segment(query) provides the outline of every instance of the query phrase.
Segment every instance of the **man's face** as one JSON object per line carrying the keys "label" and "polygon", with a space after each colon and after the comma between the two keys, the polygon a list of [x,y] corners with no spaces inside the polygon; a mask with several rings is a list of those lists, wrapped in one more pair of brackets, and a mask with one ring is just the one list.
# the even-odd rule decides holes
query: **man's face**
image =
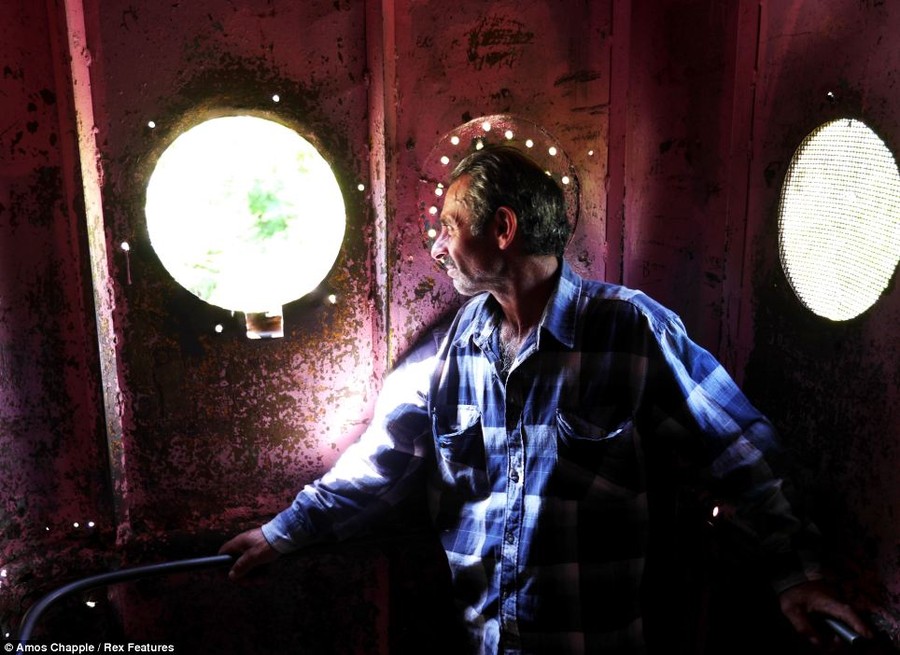
{"label": "man's face", "polygon": [[491,225],[493,218],[489,219],[481,235],[477,237],[472,235],[471,227],[472,213],[464,201],[469,185],[469,176],[462,176],[448,187],[440,217],[441,230],[431,250],[432,257],[446,268],[454,286],[460,294],[470,296],[496,288],[496,284],[500,279],[502,264],[498,249],[491,239]]}

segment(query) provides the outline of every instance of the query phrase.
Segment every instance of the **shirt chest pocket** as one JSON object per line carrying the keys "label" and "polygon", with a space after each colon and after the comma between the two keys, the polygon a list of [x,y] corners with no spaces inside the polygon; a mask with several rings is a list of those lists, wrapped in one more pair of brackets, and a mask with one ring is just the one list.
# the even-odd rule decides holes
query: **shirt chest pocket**
{"label": "shirt chest pocket", "polygon": [[557,455],[556,478],[557,488],[567,496],[581,498],[592,495],[610,498],[630,498],[644,490],[643,465],[632,420],[611,420],[607,426],[600,423],[595,419],[590,420],[570,412],[559,410],[557,414]]}
{"label": "shirt chest pocket", "polygon": [[436,457],[438,468],[443,485],[465,499],[474,499],[487,497],[489,491],[484,442],[480,410],[476,406],[464,405],[433,408],[432,423]]}

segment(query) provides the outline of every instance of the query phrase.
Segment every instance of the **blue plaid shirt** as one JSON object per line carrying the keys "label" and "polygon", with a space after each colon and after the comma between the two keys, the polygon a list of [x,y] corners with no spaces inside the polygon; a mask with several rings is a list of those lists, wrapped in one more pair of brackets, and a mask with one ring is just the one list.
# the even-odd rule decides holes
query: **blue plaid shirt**
{"label": "blue plaid shirt", "polygon": [[500,373],[500,308],[487,293],[473,298],[460,310],[439,347],[417,351],[386,379],[371,426],[359,442],[347,450],[330,472],[301,491],[291,506],[262,528],[267,539],[281,553],[322,538],[346,536],[407,493],[412,474],[424,465],[429,479],[434,519],[449,561],[457,600],[478,653],[642,653],[644,649],[639,592],[647,548],[648,506],[648,463],[664,462],[709,491],[710,500],[739,527],[752,551],[761,553],[777,589],[817,576],[812,558],[799,545],[802,530],[766,458],[775,445],[772,427],[751,405],[716,359],[689,339],[678,317],[640,292],[579,277],[563,261],[558,283],[537,330],[526,340],[506,378]]}

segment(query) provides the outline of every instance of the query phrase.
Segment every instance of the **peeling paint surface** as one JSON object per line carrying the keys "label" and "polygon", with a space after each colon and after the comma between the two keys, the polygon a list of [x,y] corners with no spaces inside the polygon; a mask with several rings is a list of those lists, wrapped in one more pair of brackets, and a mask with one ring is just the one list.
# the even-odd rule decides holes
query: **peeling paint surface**
{"label": "peeling paint surface", "polygon": [[[124,471],[130,490],[128,534],[135,538],[161,530],[204,529],[221,523],[221,508],[232,508],[251,521],[272,514],[289,501],[300,485],[320,475],[359,432],[372,396],[375,372],[364,346],[372,341],[366,197],[355,188],[366,176],[366,163],[348,144],[365,142],[365,57],[360,9],[335,11],[332,3],[305,3],[301,6],[245,3],[240,7],[218,2],[136,6],[122,1],[119,10],[105,2],[95,15],[95,39],[109,55],[96,67],[95,102],[105,120],[98,125],[106,178],[105,210],[114,242],[129,240],[129,275],[121,252],[114,261],[120,315],[116,316],[131,424],[124,437]],[[161,268],[146,232],[143,189],[155,158],[183,128],[217,112],[242,110],[265,113],[302,131],[333,165],[348,207],[348,229],[343,252],[320,292],[285,307],[285,339],[250,342],[243,334],[243,318],[205,304],[180,288]],[[325,293],[335,293],[340,300],[334,307],[324,302]],[[318,39],[297,39],[298,28]]]}
{"label": "peeling paint surface", "polygon": [[632,36],[631,134],[628,179],[624,281],[676,309],[695,340],[723,358],[727,353],[717,352],[722,343],[724,281],[728,259],[743,256],[733,242],[732,234],[740,231],[744,218],[740,207],[729,206],[728,186],[729,164],[726,144],[732,136],[735,118],[729,90],[735,85],[733,62],[728,61],[734,37],[733,14],[721,5],[712,9],[709,3],[667,3],[636,3],[632,23],[643,27]]}
{"label": "peeling paint surface", "polygon": [[753,311],[753,349],[748,364],[746,384],[775,423],[796,460],[814,511],[835,560],[829,563],[848,580],[847,594],[868,611],[870,620],[900,649],[900,573],[897,554],[900,541],[900,415],[897,410],[900,399],[900,302],[895,279],[875,305],[854,320],[834,322],[814,316],[793,294],[782,270],[777,247],[777,205],[781,182],[796,147],[813,128],[841,116],[857,116],[875,126],[897,158],[900,151],[900,96],[896,71],[900,68],[900,54],[892,37],[900,27],[900,15],[886,3],[843,2],[827,7],[810,3],[771,4],[761,36],[762,63],[750,195],[755,223],[750,223],[753,254]]}
{"label": "peeling paint surface", "polygon": [[426,167],[428,156],[444,135],[477,117],[504,114],[530,121],[553,136],[573,162],[582,185],[580,220],[568,252],[575,268],[594,277],[604,277],[605,204],[602,190],[606,174],[610,9],[609,2],[573,3],[534,3],[526,13],[517,2],[457,3],[436,13],[433,4],[408,0],[396,3],[397,27],[397,142],[408,146],[397,152],[397,208],[388,227],[391,277],[390,304],[392,349],[400,352],[420,330],[459,300],[445,274],[430,260],[430,246],[419,219],[418,192],[421,179],[429,177]]}
{"label": "peeling paint surface", "polygon": [[67,100],[58,91],[57,69],[45,38],[35,42],[27,26],[48,23],[44,5],[22,2],[0,26],[3,69],[0,78],[0,377],[0,627],[6,634],[14,618],[44,583],[44,575],[71,575],[74,553],[82,552],[84,561],[96,559],[104,538],[112,529],[101,413],[98,404],[100,383],[86,272],[82,265],[86,245],[77,231],[77,211],[68,181],[64,154],[73,152],[74,142],[65,127]]}

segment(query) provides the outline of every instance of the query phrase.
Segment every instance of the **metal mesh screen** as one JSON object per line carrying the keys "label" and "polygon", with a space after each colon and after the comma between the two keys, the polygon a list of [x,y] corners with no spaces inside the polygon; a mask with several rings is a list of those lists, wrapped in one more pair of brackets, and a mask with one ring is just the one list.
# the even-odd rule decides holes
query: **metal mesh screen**
{"label": "metal mesh screen", "polygon": [[791,161],[782,190],[779,212],[780,254],[783,268],[794,291],[805,306],[818,315],[834,320],[848,320],[865,311],[875,303],[888,285],[900,259],[900,175],[895,157],[878,135],[860,120],[840,119],[822,125],[805,138]]}

